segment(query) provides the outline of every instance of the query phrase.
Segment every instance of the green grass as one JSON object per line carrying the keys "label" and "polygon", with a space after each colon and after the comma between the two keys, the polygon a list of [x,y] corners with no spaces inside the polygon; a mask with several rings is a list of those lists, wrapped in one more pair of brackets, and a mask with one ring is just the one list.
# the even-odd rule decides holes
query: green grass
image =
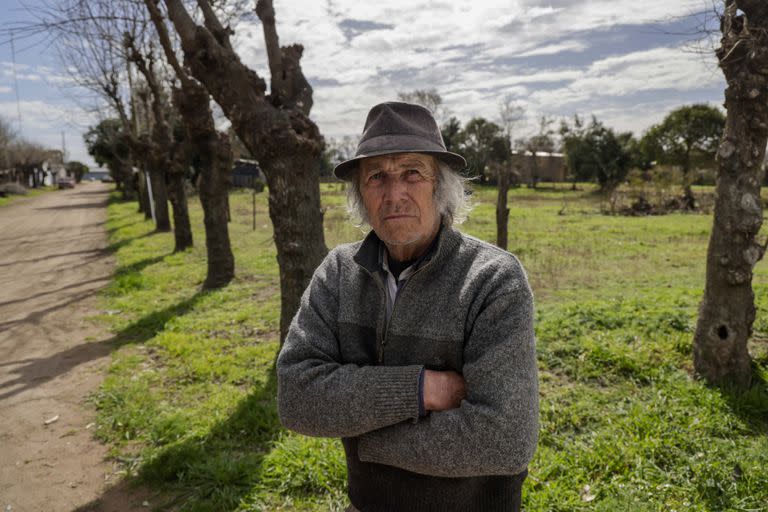
{"label": "green grass", "polygon": [[58,190],[52,186],[44,186],[37,188],[31,188],[27,189],[27,193],[22,195],[18,195],[14,194],[4,197],[0,197],[0,207],[10,204],[20,199],[34,197],[40,195],[44,193],[53,191]]}
{"label": "green grass", "polygon": [[[711,216],[694,214],[636,218],[602,215],[589,186],[582,191],[513,189],[510,193],[510,248],[524,263],[535,292],[541,392],[541,439],[524,488],[525,510],[667,511],[672,510],[768,510],[768,389],[764,381],[742,396],[714,389],[692,378],[691,338],[704,281],[704,260]],[[231,196],[233,220],[230,226],[237,266],[237,279],[224,290],[201,292],[206,262],[201,210],[195,197],[189,200],[197,247],[182,254],[172,254],[172,234],[152,234],[152,226],[135,212],[135,204],[111,202],[108,227],[118,262],[114,280],[103,296],[104,320],[115,333],[115,349],[108,377],[92,399],[98,411],[98,436],[107,443],[126,473],[164,492],[167,501],[159,507],[199,511],[343,510],[345,475],[343,451],[338,440],[308,438],[282,429],[276,416],[273,362],[278,345],[278,275],[265,194],[256,196],[257,230],[251,230],[251,195],[240,191]],[[754,284],[759,306],[752,351],[758,373],[768,380],[768,268],[763,261],[756,269]],[[360,238],[363,234],[346,221],[342,186],[324,183],[325,233],[328,246]],[[470,234],[493,241],[495,188],[478,187],[474,195],[476,207],[464,229]]]}

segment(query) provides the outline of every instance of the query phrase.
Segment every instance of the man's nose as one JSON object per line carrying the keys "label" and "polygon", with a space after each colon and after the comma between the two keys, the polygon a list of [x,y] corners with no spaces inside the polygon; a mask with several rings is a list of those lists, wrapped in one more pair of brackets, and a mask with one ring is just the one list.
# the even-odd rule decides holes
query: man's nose
{"label": "man's nose", "polygon": [[384,193],[384,198],[389,200],[396,201],[405,196],[407,191],[407,184],[403,181],[399,175],[391,175],[385,180]]}

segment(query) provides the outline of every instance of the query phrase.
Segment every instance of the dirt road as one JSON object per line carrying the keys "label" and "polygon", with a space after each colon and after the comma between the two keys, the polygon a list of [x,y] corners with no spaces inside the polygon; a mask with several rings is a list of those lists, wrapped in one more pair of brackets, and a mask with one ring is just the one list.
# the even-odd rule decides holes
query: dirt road
{"label": "dirt road", "polygon": [[76,509],[121,511],[142,510],[143,494],[112,486],[118,479],[111,464],[105,462],[106,448],[92,438],[93,413],[84,400],[100,384],[111,350],[108,333],[87,319],[97,312],[97,292],[108,283],[113,267],[113,260],[107,250],[105,226],[108,185],[88,182],[72,190],[53,192],[0,207],[0,512],[72,511]]}

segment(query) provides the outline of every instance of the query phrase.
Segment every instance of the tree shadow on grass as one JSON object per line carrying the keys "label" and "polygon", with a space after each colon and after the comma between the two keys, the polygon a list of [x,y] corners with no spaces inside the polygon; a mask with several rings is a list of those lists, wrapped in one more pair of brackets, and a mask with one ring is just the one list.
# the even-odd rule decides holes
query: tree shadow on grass
{"label": "tree shadow on grass", "polygon": [[242,499],[246,497],[258,483],[264,470],[264,460],[281,431],[276,405],[276,373],[273,366],[268,372],[268,380],[246,396],[228,418],[217,424],[204,436],[188,438],[176,443],[170,443],[158,451],[156,456],[142,466],[137,476],[109,489],[94,501],[75,510],[79,512],[109,510],[106,504],[116,502],[116,497],[125,493],[126,486],[145,485],[158,490],[152,506],[162,510],[174,510],[190,507],[196,510],[230,511],[237,509]]}
{"label": "tree shadow on grass", "polygon": [[759,363],[753,361],[752,372],[752,381],[748,390],[739,390],[727,387],[721,387],[720,391],[733,413],[740,417],[757,435],[768,435],[768,380],[766,380],[766,369],[760,368]]}
{"label": "tree shadow on grass", "polygon": [[[116,349],[128,343],[143,343],[154,337],[164,330],[168,322],[175,318],[182,316],[191,310],[198,301],[209,292],[198,291],[192,296],[175,304],[168,306],[164,308],[150,313],[131,323],[116,333],[113,339],[113,343]],[[136,263],[141,264],[144,260]]]}

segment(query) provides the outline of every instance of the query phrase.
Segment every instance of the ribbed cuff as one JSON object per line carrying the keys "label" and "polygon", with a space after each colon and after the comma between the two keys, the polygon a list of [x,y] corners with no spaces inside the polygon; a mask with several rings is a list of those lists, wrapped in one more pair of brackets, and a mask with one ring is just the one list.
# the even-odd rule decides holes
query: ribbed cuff
{"label": "ribbed cuff", "polygon": [[426,412],[424,404],[424,380],[425,370],[423,367],[419,375],[419,389],[418,393],[419,405],[419,417],[423,417],[426,416]]}
{"label": "ribbed cuff", "polygon": [[402,366],[398,367],[378,367],[379,375],[379,381],[374,399],[374,411],[378,420],[389,421],[393,424],[409,419],[419,417],[419,377],[423,369],[423,366]]}

